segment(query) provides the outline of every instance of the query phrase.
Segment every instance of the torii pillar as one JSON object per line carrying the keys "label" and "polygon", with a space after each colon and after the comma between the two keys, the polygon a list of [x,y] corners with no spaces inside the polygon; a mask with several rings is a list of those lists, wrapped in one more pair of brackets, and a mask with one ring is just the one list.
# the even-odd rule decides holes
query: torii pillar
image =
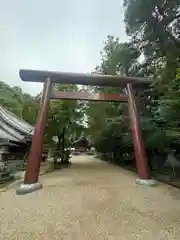
{"label": "torii pillar", "polygon": [[51,91],[52,86],[51,79],[47,78],[44,83],[42,98],[40,102],[40,108],[34,133],[32,140],[32,144],[30,152],[28,156],[28,162],[23,185],[22,183],[16,191],[16,193],[20,195],[32,192],[37,190],[38,189],[42,188],[42,184],[38,181],[39,177],[40,167],[42,158],[43,148],[44,137],[45,133],[45,129],[47,121],[49,106]]}
{"label": "torii pillar", "polygon": [[132,133],[133,142],[136,161],[136,165],[138,173],[138,178],[136,179],[136,183],[140,185],[153,186],[157,185],[157,181],[151,178],[150,170],[148,164],[148,160],[147,155],[145,149],[142,133],[140,126],[140,122],[137,109],[135,98],[133,93],[132,84],[127,84],[125,91],[128,97],[128,106],[130,122]]}

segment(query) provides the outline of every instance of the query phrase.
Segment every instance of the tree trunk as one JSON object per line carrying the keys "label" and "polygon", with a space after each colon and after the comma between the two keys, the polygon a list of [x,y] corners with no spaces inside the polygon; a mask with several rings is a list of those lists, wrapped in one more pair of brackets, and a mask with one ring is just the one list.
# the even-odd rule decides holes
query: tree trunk
{"label": "tree trunk", "polygon": [[61,141],[61,137],[62,139],[61,135],[59,135],[57,136],[58,140],[57,145],[54,158],[54,164],[57,164],[59,156],[60,156],[59,151],[60,151]]}
{"label": "tree trunk", "polygon": [[62,155],[61,162],[63,163],[65,159],[65,129],[63,130],[62,139],[62,145],[61,143]]}

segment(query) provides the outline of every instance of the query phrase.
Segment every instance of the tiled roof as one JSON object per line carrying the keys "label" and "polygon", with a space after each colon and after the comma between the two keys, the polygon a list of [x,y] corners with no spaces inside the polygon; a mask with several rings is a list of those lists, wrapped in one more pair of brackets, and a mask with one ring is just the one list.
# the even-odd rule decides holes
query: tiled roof
{"label": "tiled roof", "polygon": [[32,137],[34,131],[34,127],[29,124],[12,113],[4,108],[0,106],[0,137],[1,141],[2,139],[10,141],[21,142],[25,142],[27,138]]}

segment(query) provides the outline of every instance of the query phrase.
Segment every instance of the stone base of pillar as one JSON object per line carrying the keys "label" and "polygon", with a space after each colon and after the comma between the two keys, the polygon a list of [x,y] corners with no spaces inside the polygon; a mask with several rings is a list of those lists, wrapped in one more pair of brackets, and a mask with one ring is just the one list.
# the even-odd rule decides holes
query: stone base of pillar
{"label": "stone base of pillar", "polygon": [[22,195],[33,192],[42,188],[43,187],[41,183],[37,182],[38,183],[28,184],[21,184],[16,191],[17,196],[18,195]]}
{"label": "stone base of pillar", "polygon": [[135,183],[139,185],[150,186],[157,186],[158,184],[158,182],[154,179],[143,179],[137,178],[135,182],[137,182]]}

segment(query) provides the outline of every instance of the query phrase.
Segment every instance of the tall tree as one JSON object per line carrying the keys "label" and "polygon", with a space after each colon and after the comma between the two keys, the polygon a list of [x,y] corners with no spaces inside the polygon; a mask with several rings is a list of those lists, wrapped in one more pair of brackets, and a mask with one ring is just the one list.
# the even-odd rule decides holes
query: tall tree
{"label": "tall tree", "polygon": [[[76,129],[78,133],[80,127],[83,123],[84,115],[84,110],[82,105],[79,101],[69,100],[56,100],[51,102],[49,117],[47,129],[47,136],[46,136],[49,143],[53,144],[55,139],[57,140],[56,149],[59,153],[61,147],[64,151],[64,149],[69,143],[69,141],[73,141],[76,133]],[[63,91],[69,91],[74,92],[78,91],[78,87],[75,85],[63,85],[57,84],[54,86],[54,90]]]}
{"label": "tall tree", "polygon": [[179,65],[180,49],[180,2],[177,0],[153,0],[149,1],[137,0],[134,1],[130,0],[124,0],[125,12],[125,20],[127,33],[131,36],[135,44],[141,49],[150,65],[154,67],[154,76],[158,85],[162,87],[158,89],[163,93],[168,90],[166,85],[163,83],[171,81],[175,77],[176,73],[176,69]]}
{"label": "tall tree", "polygon": [[180,63],[180,2],[177,0],[157,0],[147,1],[137,0],[133,1],[129,0],[124,0],[125,12],[125,20],[127,33],[131,36],[134,43],[144,52],[146,63],[148,63],[150,72],[149,71],[149,76],[151,76],[154,81],[152,90],[155,96],[156,104],[156,112],[158,112],[157,116],[161,119],[161,125],[170,137],[175,137],[175,141],[177,141],[177,136],[179,136],[180,122],[177,116],[180,114],[180,110],[178,100],[180,83],[179,80],[179,75],[176,77]]}
{"label": "tall tree", "polygon": [[[127,106],[121,103],[90,103],[87,115],[88,115],[89,131],[91,132],[92,138],[99,150],[102,151],[113,152],[113,156],[116,156],[116,161],[120,161],[123,159],[123,155],[127,156],[127,152],[132,160],[133,151],[132,140],[128,117]],[[103,48],[101,62],[99,66],[94,70],[106,74],[112,74],[129,75],[147,77],[152,70],[147,63],[140,64],[139,59],[141,52],[137,49],[137,45],[133,43],[120,43],[118,39],[108,36],[107,41],[105,41],[105,47]],[[157,105],[154,101],[152,96],[151,89],[148,91],[143,91],[142,94],[137,93],[140,99],[139,106],[141,114],[141,126],[143,131],[143,135],[145,139],[145,145],[150,156],[158,146],[160,152],[162,152],[166,144],[164,131],[160,129],[156,120],[158,118],[155,113],[157,109]],[[120,88],[94,88],[94,91],[116,92],[120,92]],[[99,117],[99,111],[101,111],[101,117]],[[146,102],[144,103],[145,98],[146,98]]]}

